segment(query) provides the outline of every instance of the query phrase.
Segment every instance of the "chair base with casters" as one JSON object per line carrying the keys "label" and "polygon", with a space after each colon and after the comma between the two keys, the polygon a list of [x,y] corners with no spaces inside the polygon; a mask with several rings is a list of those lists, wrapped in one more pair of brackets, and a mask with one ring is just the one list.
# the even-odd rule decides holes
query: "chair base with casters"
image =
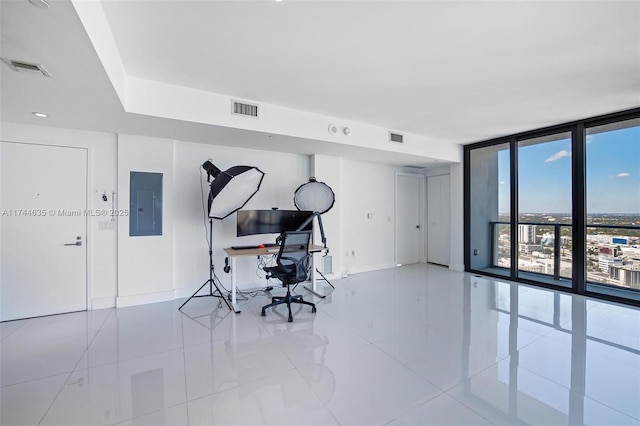
{"label": "chair base with casters", "polygon": [[307,280],[309,276],[310,263],[309,244],[311,236],[311,231],[293,231],[289,232],[283,232],[280,237],[280,247],[276,262],[277,266],[265,267],[263,269],[267,274],[266,279],[274,278],[278,279],[288,289],[285,297],[280,296],[272,297],[272,303],[262,307],[261,315],[266,317],[266,309],[282,304],[286,304],[288,309],[288,322],[293,322],[293,318],[291,308],[292,303],[308,305],[312,307],[312,313],[316,313],[316,308],[315,304],[304,300],[300,295],[293,296],[290,290],[290,286]]}
{"label": "chair base with casters", "polygon": [[292,303],[308,305],[312,307],[311,313],[316,313],[316,307],[314,303],[303,300],[303,297],[300,295],[292,295],[290,291],[289,286],[287,286],[287,294],[284,296],[278,296],[272,297],[272,303],[269,304],[262,307],[261,316],[266,316],[266,309],[282,304],[286,304],[288,308],[288,322],[293,322],[293,318],[291,308]]}

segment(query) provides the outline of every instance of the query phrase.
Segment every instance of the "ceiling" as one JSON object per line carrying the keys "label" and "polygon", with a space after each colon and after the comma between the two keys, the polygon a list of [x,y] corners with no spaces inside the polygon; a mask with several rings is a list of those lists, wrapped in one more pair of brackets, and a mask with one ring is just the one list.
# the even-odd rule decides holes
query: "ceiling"
{"label": "ceiling", "polygon": [[[475,1],[219,1],[124,0],[100,2],[125,72],[129,76],[343,119],[423,136],[444,143],[465,144],[527,130],[640,106],[640,1]],[[166,137],[199,142],[212,141],[212,134],[237,146],[305,153],[315,152],[396,164],[427,164],[424,158],[412,158],[411,153],[369,152],[361,148],[317,140],[305,145],[288,136],[129,113],[124,109],[71,2],[50,0],[50,9],[39,9],[25,0],[1,0],[0,7],[2,30],[1,57],[45,64],[53,79],[15,72],[0,63],[1,113],[4,121]],[[41,121],[31,115],[33,111],[47,112],[51,117]]]}

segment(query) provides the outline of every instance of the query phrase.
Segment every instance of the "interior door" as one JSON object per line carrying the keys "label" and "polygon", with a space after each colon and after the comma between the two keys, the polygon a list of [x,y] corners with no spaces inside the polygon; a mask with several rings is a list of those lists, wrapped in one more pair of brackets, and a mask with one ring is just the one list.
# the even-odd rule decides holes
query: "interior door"
{"label": "interior door", "polygon": [[87,149],[4,142],[0,142],[0,245],[0,321],[83,310],[87,309],[86,247]]}
{"label": "interior door", "polygon": [[421,187],[421,183],[424,178],[422,175],[398,174],[396,177],[396,263],[401,264],[411,264],[420,262],[422,257],[421,242],[423,240],[421,226]]}
{"label": "interior door", "polygon": [[427,177],[427,262],[447,266],[449,266],[450,261],[450,176],[447,175]]}

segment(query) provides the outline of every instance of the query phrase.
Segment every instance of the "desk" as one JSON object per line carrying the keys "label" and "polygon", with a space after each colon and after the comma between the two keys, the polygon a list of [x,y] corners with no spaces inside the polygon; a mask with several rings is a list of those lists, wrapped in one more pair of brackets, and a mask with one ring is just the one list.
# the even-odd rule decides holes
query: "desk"
{"label": "desk", "polygon": [[[236,261],[237,257],[250,256],[258,256],[277,255],[280,248],[276,247],[269,247],[242,249],[224,248],[225,252],[230,259],[231,273],[231,304],[235,313],[241,313],[237,306],[236,287],[236,274],[235,276]],[[318,245],[309,245],[309,252],[312,254],[311,259],[311,275],[313,292],[316,288],[314,258],[313,254],[328,250],[328,249]]]}

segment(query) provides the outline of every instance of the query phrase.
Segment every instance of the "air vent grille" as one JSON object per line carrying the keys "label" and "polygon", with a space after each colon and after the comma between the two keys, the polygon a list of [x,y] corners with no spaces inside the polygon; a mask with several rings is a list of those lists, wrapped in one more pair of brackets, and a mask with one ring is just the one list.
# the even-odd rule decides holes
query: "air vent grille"
{"label": "air vent grille", "polygon": [[389,141],[392,142],[399,143],[403,143],[403,135],[399,133],[389,132]]}
{"label": "air vent grille", "polygon": [[51,74],[40,64],[20,61],[2,58],[3,61],[8,65],[15,71],[20,72],[26,72],[39,74],[46,77],[51,77]]}
{"label": "air vent grille", "polygon": [[236,101],[232,101],[232,114],[237,115],[254,118],[259,118],[259,106],[255,104],[250,104],[242,102]]}

